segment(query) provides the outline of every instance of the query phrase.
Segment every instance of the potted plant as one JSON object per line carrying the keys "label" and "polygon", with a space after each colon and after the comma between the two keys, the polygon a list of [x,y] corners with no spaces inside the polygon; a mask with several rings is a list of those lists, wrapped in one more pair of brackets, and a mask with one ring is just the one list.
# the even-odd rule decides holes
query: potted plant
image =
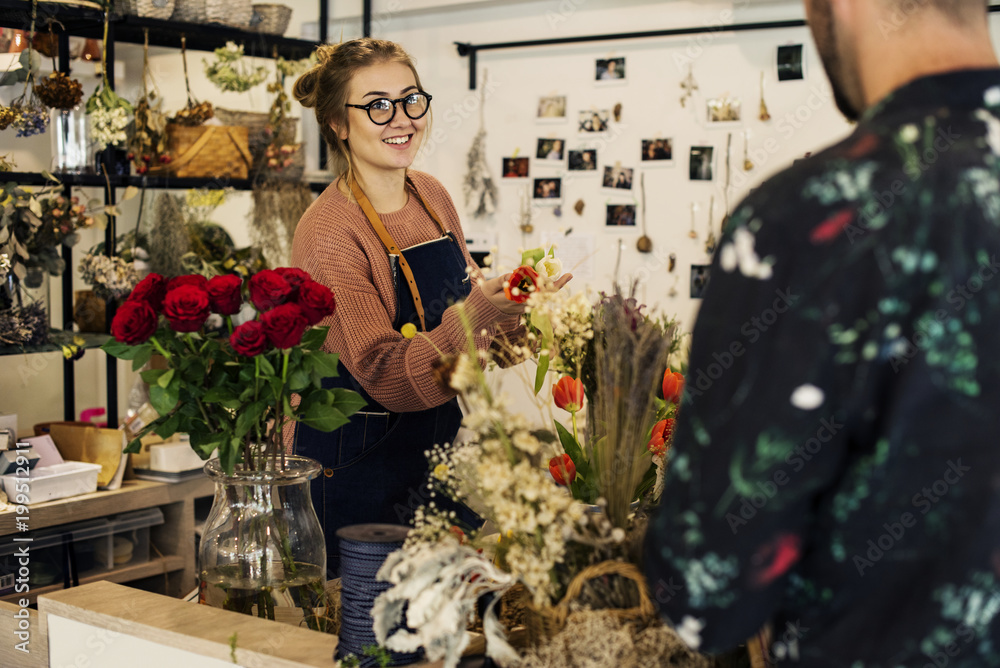
{"label": "potted plant", "polygon": [[207,462],[205,470],[216,483],[215,501],[203,535],[200,553],[201,602],[273,619],[292,615],[312,628],[325,631],[325,542],[310,498],[309,481],[321,471],[318,462],[284,452],[282,433],[294,420],[323,431],[334,431],[365,404],[354,391],[322,388],[322,379],[337,375],[338,355],[322,350],[328,328],[315,325],[335,311],[334,293],[297,268],[258,271],[246,284],[238,274],[218,275],[209,280],[197,274],[166,280],[152,273],[140,282],[118,310],[111,327],[113,338],[102,347],[108,354],[131,361],[138,370],[157,352],[166,360],[166,368],[145,371],[140,375],[150,385],[150,401],[160,416],[143,428],[125,451],[138,452],[141,437],[151,432],[165,438],[177,432],[188,433],[193,449]]}

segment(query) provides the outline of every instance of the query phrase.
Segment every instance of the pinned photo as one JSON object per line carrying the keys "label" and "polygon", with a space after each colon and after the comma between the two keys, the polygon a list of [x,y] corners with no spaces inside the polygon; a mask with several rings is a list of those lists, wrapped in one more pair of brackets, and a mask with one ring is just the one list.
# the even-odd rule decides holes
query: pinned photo
{"label": "pinned photo", "polygon": [[543,201],[557,201],[561,199],[561,178],[535,178],[534,182],[533,199]]}
{"label": "pinned photo", "polygon": [[690,176],[690,180],[697,181],[710,181],[714,179],[713,169],[714,157],[714,147],[708,146],[692,146],[690,152],[690,163],[689,168]]}
{"label": "pinned photo", "polygon": [[643,163],[647,162],[660,163],[673,161],[673,152],[672,139],[645,139],[641,141],[641,159]]}
{"label": "pinned photo", "polygon": [[710,265],[691,265],[691,277],[690,298],[695,299],[702,299],[710,281]]}
{"label": "pinned photo", "polygon": [[608,131],[611,115],[610,110],[604,110],[596,110],[580,111],[578,118],[578,128],[580,133],[598,133]]}
{"label": "pinned photo", "polygon": [[779,46],[777,52],[777,77],[779,82],[799,80],[805,79],[803,55],[803,45],[793,45]]}
{"label": "pinned photo", "polygon": [[742,115],[742,104],[740,100],[726,96],[720,98],[712,99],[707,102],[707,118],[709,123],[728,123],[741,121]]}
{"label": "pinned photo", "polygon": [[537,146],[536,158],[540,160],[557,161],[564,160],[565,142],[563,139],[543,139],[539,138]]}
{"label": "pinned photo", "polygon": [[570,150],[568,154],[568,167],[569,171],[578,171],[597,172],[597,153],[596,149],[583,149],[581,150]]}
{"label": "pinned photo", "polygon": [[595,60],[595,81],[599,83],[618,82],[624,82],[626,78],[625,57],[617,57],[619,58],[601,59]]}
{"label": "pinned photo", "polygon": [[631,190],[633,181],[633,169],[613,166],[605,166],[602,187],[616,189]]}
{"label": "pinned photo", "polygon": [[547,121],[564,121],[567,117],[567,98],[563,95],[558,96],[544,96],[539,98],[537,113],[537,119]]}
{"label": "pinned photo", "polygon": [[529,159],[526,157],[509,157],[502,159],[502,172],[503,178],[527,178],[529,175]]}
{"label": "pinned photo", "polygon": [[636,226],[636,205],[632,204],[613,205],[609,204],[606,208],[606,227],[632,227]]}

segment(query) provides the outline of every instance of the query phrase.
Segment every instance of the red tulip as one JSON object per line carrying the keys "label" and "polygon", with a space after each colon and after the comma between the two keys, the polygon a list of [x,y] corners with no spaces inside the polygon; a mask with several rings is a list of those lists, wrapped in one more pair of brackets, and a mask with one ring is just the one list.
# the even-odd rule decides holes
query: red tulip
{"label": "red tulip", "polygon": [[525,265],[516,269],[511,275],[504,290],[507,299],[516,303],[521,303],[525,302],[533,291],[537,289],[539,276],[534,269]]}
{"label": "red tulip", "polygon": [[549,471],[556,483],[563,486],[567,486],[575,480],[576,474],[576,468],[574,463],[568,454],[563,454],[551,459],[549,463]]}
{"label": "red tulip", "polygon": [[667,418],[656,423],[653,428],[651,438],[647,445],[648,451],[655,455],[661,456],[665,455],[672,438],[675,421],[673,418]]}
{"label": "red tulip", "polygon": [[552,393],[556,406],[571,413],[575,413],[582,409],[585,395],[584,385],[581,381],[568,376],[564,376],[553,386]]}
{"label": "red tulip", "polygon": [[685,380],[683,375],[677,372],[673,372],[668,368],[665,372],[662,385],[663,397],[665,401],[679,405],[683,392]]}

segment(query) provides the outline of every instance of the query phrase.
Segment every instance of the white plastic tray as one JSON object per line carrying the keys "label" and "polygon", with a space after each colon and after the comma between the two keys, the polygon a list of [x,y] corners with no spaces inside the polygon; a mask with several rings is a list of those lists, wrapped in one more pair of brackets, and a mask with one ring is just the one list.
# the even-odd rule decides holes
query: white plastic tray
{"label": "white plastic tray", "polygon": [[37,467],[30,471],[28,478],[20,477],[15,474],[0,477],[5,492],[11,503],[16,503],[16,486],[18,482],[28,482],[29,505],[93,492],[97,491],[97,479],[101,466],[97,464],[71,461],[44,467]]}

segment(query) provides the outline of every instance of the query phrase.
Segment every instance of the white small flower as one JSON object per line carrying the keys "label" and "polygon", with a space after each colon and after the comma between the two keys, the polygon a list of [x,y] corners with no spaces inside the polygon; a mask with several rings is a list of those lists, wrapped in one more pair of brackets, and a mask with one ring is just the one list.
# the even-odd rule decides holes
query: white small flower
{"label": "white small flower", "polygon": [[811,384],[805,384],[795,389],[792,394],[790,399],[793,406],[803,410],[813,410],[821,406],[825,398],[824,392],[819,388]]}
{"label": "white small flower", "polygon": [[691,649],[696,650],[701,646],[701,631],[705,626],[704,622],[688,615],[683,618],[681,626],[676,629],[678,635]]}
{"label": "white small flower", "polygon": [[900,139],[905,142],[910,144],[914,143],[918,140],[920,135],[919,128],[914,124],[907,124],[900,130]]}
{"label": "white small flower", "polygon": [[984,94],[984,101],[986,105],[991,107],[1000,106],[1000,86],[995,86],[986,90]]}

